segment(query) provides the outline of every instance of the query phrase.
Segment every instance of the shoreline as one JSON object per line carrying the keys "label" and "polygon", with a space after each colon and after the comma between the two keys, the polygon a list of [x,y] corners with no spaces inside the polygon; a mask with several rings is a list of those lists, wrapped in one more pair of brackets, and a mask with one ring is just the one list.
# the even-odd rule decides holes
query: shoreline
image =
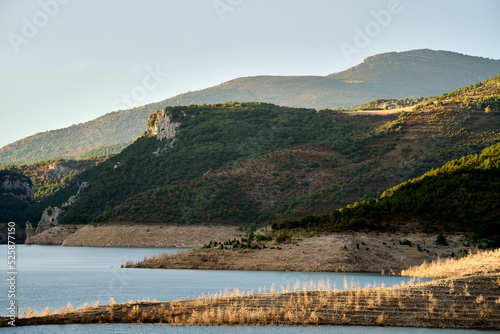
{"label": "shoreline", "polygon": [[74,225],[60,225],[53,227],[31,237],[30,242],[25,244],[36,245],[54,245],[78,247],[146,247],[169,248],[192,248],[201,247],[208,239],[217,240],[225,240],[231,238],[238,238],[246,233],[238,230],[238,226],[203,226],[199,225],[183,226],[166,225],[133,223],[107,223],[105,224],[96,224],[80,225],[76,228],[71,227]]}
{"label": "shoreline", "polygon": [[[203,296],[197,299],[183,300],[168,302],[132,302],[64,311],[58,314],[16,319],[16,326],[23,326],[57,324],[102,324],[123,323],[136,324],[149,323],[179,325],[281,325],[289,326],[344,325],[414,327],[427,328],[500,329],[500,307],[498,302],[500,293],[500,273],[485,275],[436,280],[418,284],[387,288],[382,287],[368,289],[336,290],[304,291],[302,286],[296,287],[295,291],[272,292],[264,294],[246,295],[237,291],[215,296]],[[8,317],[1,317],[0,322],[1,327],[7,326]]]}
{"label": "shoreline", "polygon": [[463,246],[464,236],[458,234],[448,236],[448,246],[436,245],[435,240],[437,236],[413,233],[339,232],[310,236],[296,235],[284,243],[278,243],[274,241],[254,242],[253,245],[261,248],[244,249],[227,244],[221,249],[220,243],[210,248],[197,248],[172,255],[163,254],[151,257],[139,262],[128,262],[124,265],[129,268],[228,270],[292,271],[309,272],[323,272],[398,273],[404,269],[441,258],[446,258],[451,254],[462,255],[471,250]]}

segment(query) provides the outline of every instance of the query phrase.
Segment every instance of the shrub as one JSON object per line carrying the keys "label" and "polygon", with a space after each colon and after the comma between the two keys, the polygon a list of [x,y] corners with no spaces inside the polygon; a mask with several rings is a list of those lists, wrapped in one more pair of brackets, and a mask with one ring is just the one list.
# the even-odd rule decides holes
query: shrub
{"label": "shrub", "polygon": [[439,233],[437,237],[435,242],[439,245],[448,246],[448,243],[445,236],[441,233]]}
{"label": "shrub", "polygon": [[290,237],[285,230],[281,230],[278,234],[276,238],[276,242],[279,243],[283,243],[289,239]]}

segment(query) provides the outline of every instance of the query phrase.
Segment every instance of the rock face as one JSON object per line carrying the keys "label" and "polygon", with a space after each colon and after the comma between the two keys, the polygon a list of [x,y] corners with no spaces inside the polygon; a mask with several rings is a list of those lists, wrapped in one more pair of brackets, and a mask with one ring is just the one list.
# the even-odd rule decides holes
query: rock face
{"label": "rock face", "polygon": [[7,174],[2,176],[4,177],[0,180],[2,189],[1,188],[1,193],[5,194],[9,194],[14,197],[19,199],[27,203],[32,203],[34,198],[35,189],[31,181],[26,177],[19,176],[15,175],[11,175]]}
{"label": "rock face", "polygon": [[[81,195],[82,191],[89,186],[89,182],[82,182],[79,187],[77,193],[69,198],[66,202],[61,205],[62,208],[49,206],[49,207],[45,209],[40,220],[39,219],[38,225],[34,233],[29,236],[31,238],[36,234],[38,234],[46,230],[51,227],[59,225],[58,218],[60,214],[64,212],[64,208],[69,206],[77,201]],[[29,243],[28,237],[26,243]]]}
{"label": "rock face", "polygon": [[89,183],[87,182],[82,182],[80,185],[76,195],[71,196],[66,202],[62,204],[62,206],[63,208],[68,206],[76,202],[80,197],[83,190],[89,186]]}
{"label": "rock face", "polygon": [[27,244],[31,243],[31,239],[35,234],[35,230],[32,225],[28,220],[26,223],[26,235],[25,244]]}
{"label": "rock face", "polygon": [[164,110],[163,110],[150,114],[148,121],[147,133],[151,134],[156,135],[158,140],[166,139],[170,139],[174,138],[178,128],[181,123],[172,121],[172,115]]}
{"label": "rock face", "polygon": [[73,171],[73,169],[67,166],[60,164],[56,163],[49,166],[49,170],[50,170],[52,175],[56,176],[59,174],[68,174]]}
{"label": "rock face", "polygon": [[43,213],[41,218],[38,223],[38,226],[35,232],[38,233],[49,227],[58,225],[58,218],[60,214],[65,211],[62,209],[57,207],[53,207],[49,206],[49,207],[45,209]]}

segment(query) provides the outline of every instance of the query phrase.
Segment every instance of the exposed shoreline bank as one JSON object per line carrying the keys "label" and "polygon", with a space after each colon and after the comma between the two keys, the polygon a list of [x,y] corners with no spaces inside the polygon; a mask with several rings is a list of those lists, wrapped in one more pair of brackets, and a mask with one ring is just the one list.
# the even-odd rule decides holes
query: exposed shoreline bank
{"label": "exposed shoreline bank", "polygon": [[251,249],[218,244],[209,248],[198,248],[173,255],[162,254],[137,263],[128,262],[126,266],[132,268],[191,269],[286,271],[331,272],[344,272],[397,273],[412,266],[420,265],[425,261],[429,262],[438,258],[445,258],[455,254],[462,255],[470,249],[464,246],[464,235],[451,235],[447,237],[448,242],[447,246],[435,244],[436,235],[431,235],[412,233],[386,233],[342,232],[340,233],[326,233],[310,237],[297,235],[284,243],[277,243],[273,241],[258,243],[254,241],[253,246],[259,245],[260,249]]}
{"label": "exposed shoreline bank", "polygon": [[180,248],[178,247],[194,248],[202,246],[208,240],[226,240],[230,238],[238,238],[245,233],[238,230],[238,226],[201,226],[197,225],[187,226],[170,226],[154,224],[126,223],[109,223],[107,224],[91,224],[78,226],[78,228],[70,228],[66,225],[58,225],[32,237],[29,244],[46,245],[56,245],[78,247],[156,247],[160,248],[169,247]]}
{"label": "exposed shoreline bank", "polygon": [[[298,291],[249,295],[243,295],[238,292],[221,296],[212,296],[196,299],[167,302],[133,302],[86,308],[42,316],[16,319],[16,326],[43,325],[54,324],[129,323],[133,324],[152,323],[178,325],[284,325],[291,326],[314,325],[350,325],[437,328],[500,329],[500,307],[497,299],[500,292],[500,274],[486,275],[447,279],[412,285],[388,288],[358,289],[339,291],[302,291],[300,286]],[[8,318],[4,317],[0,319],[0,326],[7,326]]]}

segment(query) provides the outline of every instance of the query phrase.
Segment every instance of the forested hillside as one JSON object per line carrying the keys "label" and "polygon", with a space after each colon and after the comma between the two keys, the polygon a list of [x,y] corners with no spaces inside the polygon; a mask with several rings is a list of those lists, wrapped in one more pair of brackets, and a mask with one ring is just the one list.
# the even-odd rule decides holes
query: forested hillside
{"label": "forested hillside", "polygon": [[0,223],[5,223],[11,221],[18,221],[22,219],[23,213],[33,202],[33,192],[34,194],[33,184],[29,178],[23,174],[14,172],[12,171],[0,170]]}
{"label": "forested hillside", "polygon": [[[480,150],[500,140],[500,118],[495,114],[476,109],[476,102],[499,94],[498,77],[466,88],[459,91],[475,92],[470,103],[471,107],[457,105],[455,101],[440,102],[443,97],[427,99],[414,112],[385,117],[377,116],[353,117],[364,132],[355,135],[298,145],[283,150],[279,150],[214,171],[198,181],[180,186],[190,196],[182,196],[167,186],[134,196],[115,209],[108,209],[98,220],[107,219],[120,221],[181,222],[201,223],[206,221],[226,223],[261,223],[267,221],[282,221],[333,210],[354,202],[376,198],[386,189],[438,167],[449,161]],[[227,202],[225,187],[230,187],[235,195],[233,201]],[[245,220],[237,219],[243,208],[248,208]],[[208,196],[212,204],[209,210],[204,204]],[[221,209],[214,213],[213,208]]]}
{"label": "forested hillside", "polygon": [[480,237],[489,239],[492,246],[500,246],[500,143],[483,150],[481,154],[470,155],[449,162],[440,168],[432,170],[417,178],[405,182],[385,191],[380,198],[351,205],[322,216],[310,216],[294,221],[286,221],[275,228],[303,228],[315,230],[332,231],[351,229],[356,230],[366,229],[392,231],[401,230],[408,231],[441,232],[467,231],[474,233],[472,238]]}
{"label": "forested hillside", "polygon": [[[158,140],[156,136],[146,133],[119,154],[72,178],[67,186],[46,197],[25,211],[25,218],[35,222],[48,205],[59,206],[78,190],[78,184],[85,181],[91,185],[82,192],[80,199],[60,216],[60,221],[69,223],[115,221],[179,224],[216,224],[257,225],[269,222],[279,222],[330,212],[348,204],[376,198],[385,190],[407,180],[417,177],[454,159],[477,152],[500,141],[500,121],[494,102],[500,91],[499,76],[481,83],[435,98],[425,100],[411,112],[383,116],[355,115],[329,110],[302,109],[283,107],[265,103],[232,103],[170,107],[165,110],[169,124],[160,124],[159,110],[150,118],[151,128],[177,128],[177,134],[169,139]],[[466,98],[468,103],[458,103]]]}
{"label": "forested hillside", "polygon": [[342,72],[325,76],[261,76],[238,78],[203,90],[181,94],[159,102],[128,110],[111,112],[95,120],[61,129],[37,134],[0,148],[0,166],[11,164],[26,164],[45,160],[66,159],[79,159],[118,153],[145,130],[145,125],[149,115],[155,111],[169,106],[222,103],[229,101],[244,101],[267,102],[283,106],[319,109],[358,105],[376,99],[403,98],[436,95],[484,80],[500,73],[500,60],[488,59],[463,55],[451,52],[426,50],[414,50],[400,53],[392,52],[369,57],[361,64]]}
{"label": "forested hillside", "polygon": [[107,159],[105,156],[100,158],[77,160],[65,160],[61,159],[57,160],[52,160],[40,162],[29,165],[12,166],[4,167],[4,170],[18,173],[28,177],[35,187],[34,199],[38,201],[52,195],[59,190],[76,181],[79,174],[94,167],[99,163]]}
{"label": "forested hillside", "polygon": [[[228,167],[239,161],[259,156],[266,153],[309,142],[320,141],[334,142],[343,139],[364,136],[373,125],[365,125],[354,117],[326,110],[318,112],[313,109],[299,109],[283,107],[262,103],[226,103],[222,104],[181,107],[170,107],[165,110],[172,115],[172,121],[181,124],[172,146],[170,141],[158,141],[156,137],[145,135],[118,155],[104,162],[90,171],[81,174],[80,179],[89,182],[91,186],[84,193],[81,199],[61,217],[61,221],[72,221],[87,222],[95,219],[104,209],[111,208],[121,203],[131,196],[147,190],[188,181],[202,176],[209,171],[224,167]],[[163,153],[156,155],[152,153],[158,150],[165,149]]]}

